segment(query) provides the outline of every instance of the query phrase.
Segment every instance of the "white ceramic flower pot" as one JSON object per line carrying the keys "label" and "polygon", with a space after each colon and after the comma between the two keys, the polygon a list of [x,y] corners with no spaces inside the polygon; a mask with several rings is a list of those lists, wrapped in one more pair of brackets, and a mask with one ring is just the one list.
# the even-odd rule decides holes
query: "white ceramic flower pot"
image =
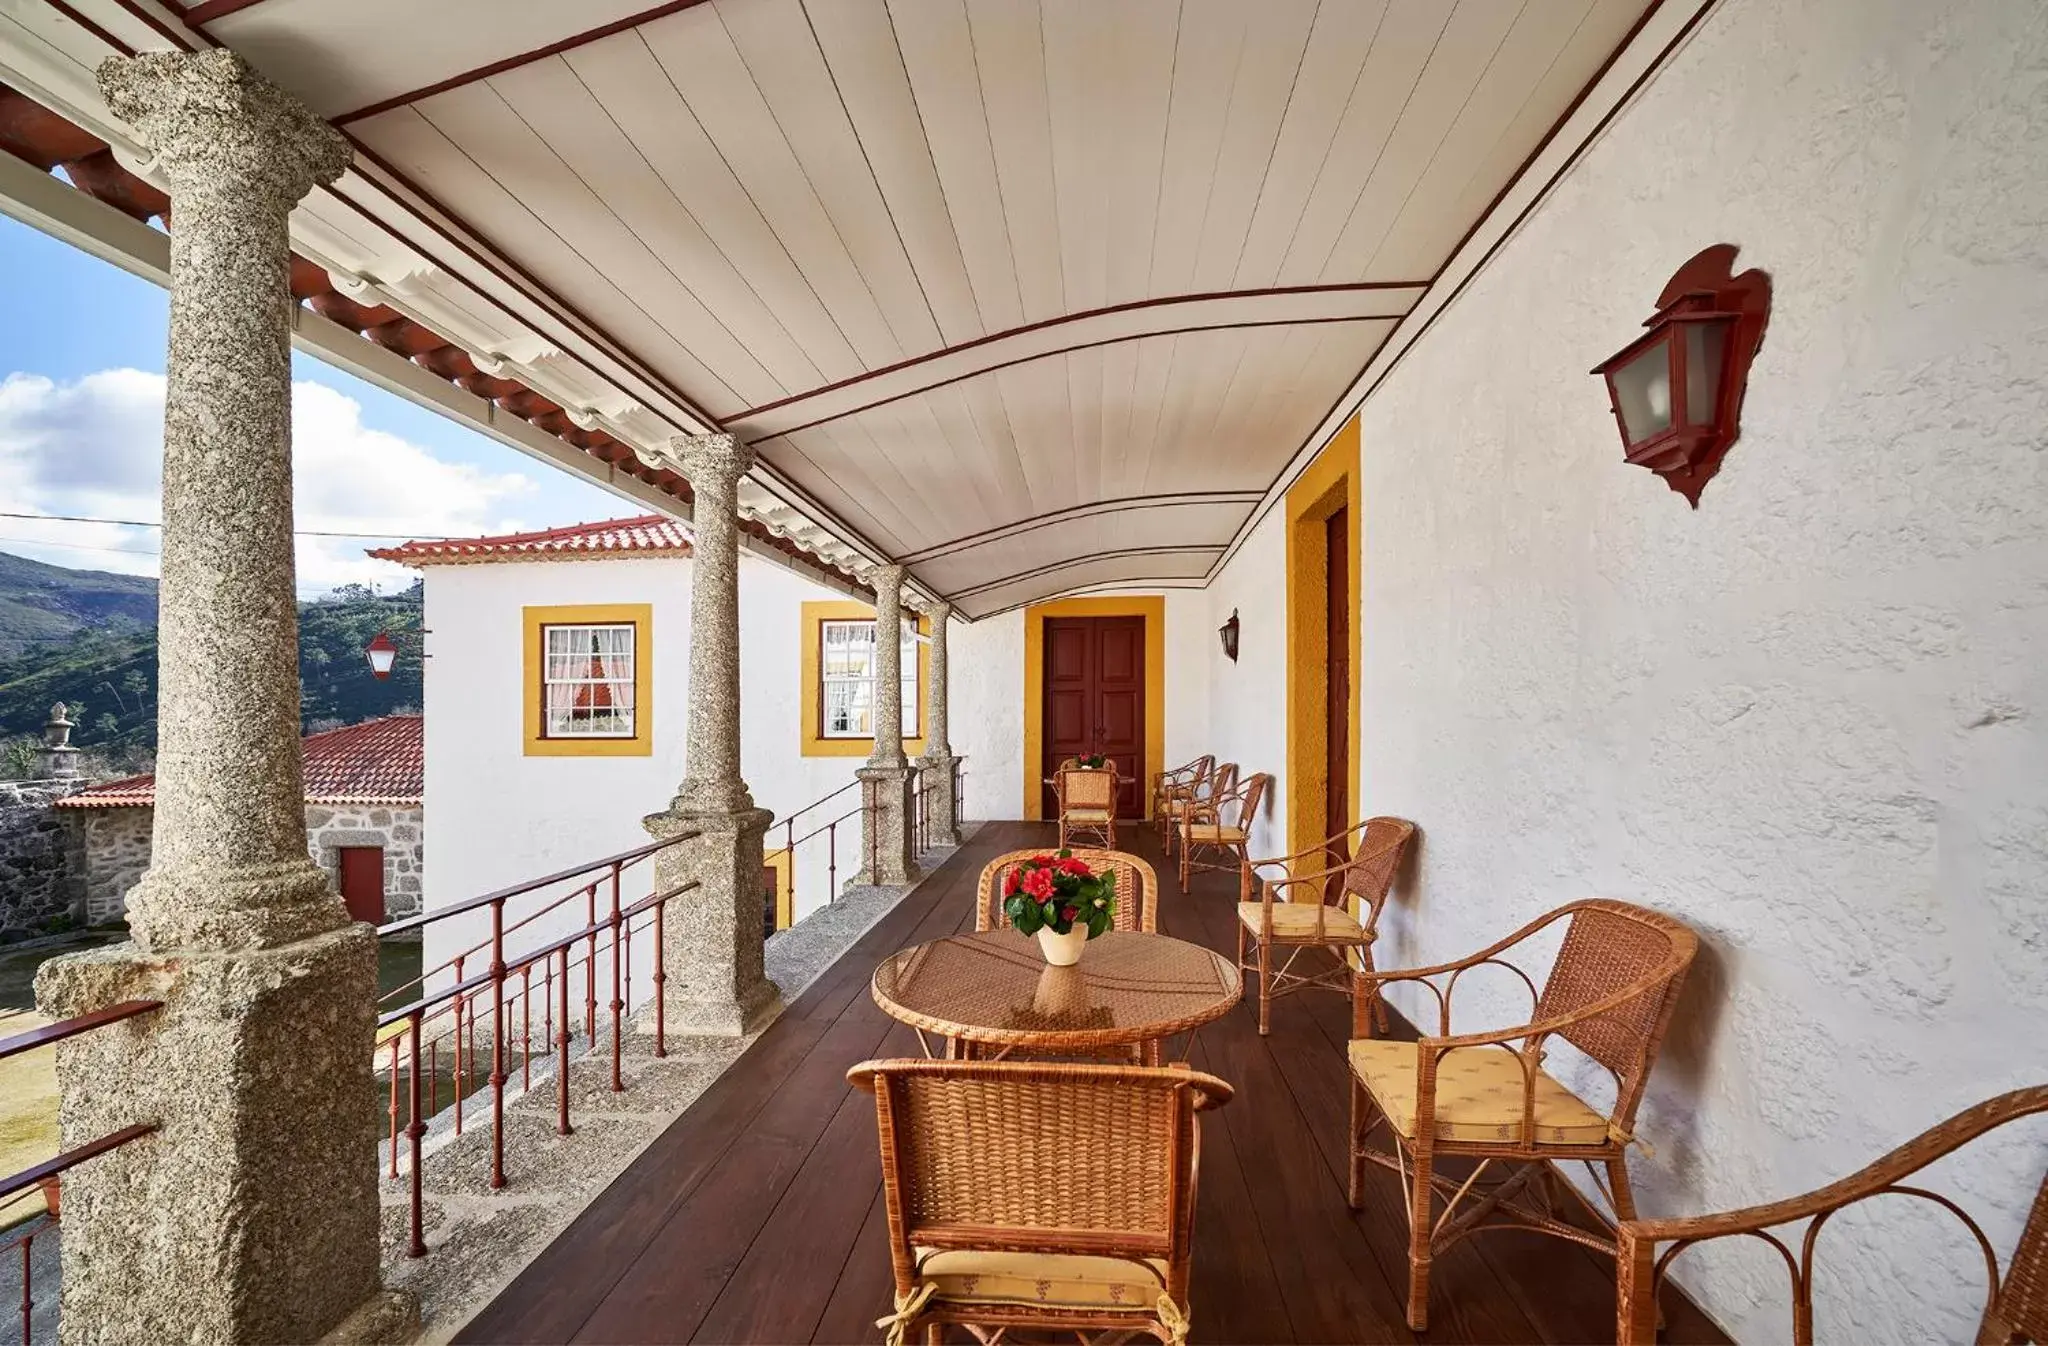
{"label": "white ceramic flower pot", "polygon": [[1058,934],[1049,927],[1042,927],[1036,932],[1043,956],[1048,964],[1055,967],[1073,966],[1079,959],[1088,940],[1088,930],[1085,924],[1076,923],[1066,935]]}

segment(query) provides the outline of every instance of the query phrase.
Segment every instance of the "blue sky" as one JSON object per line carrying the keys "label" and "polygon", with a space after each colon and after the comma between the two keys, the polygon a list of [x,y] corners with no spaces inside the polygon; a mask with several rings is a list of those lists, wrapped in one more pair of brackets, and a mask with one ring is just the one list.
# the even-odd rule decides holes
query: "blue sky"
{"label": "blue sky", "polygon": [[[167,292],[18,222],[0,216],[0,382],[0,511],[155,519]],[[303,354],[294,353],[297,526],[436,536],[535,528],[644,512],[635,505]],[[154,573],[155,530],[0,519],[0,550],[70,567]],[[361,557],[370,542],[306,540],[299,547],[299,587],[310,594],[350,579],[402,584],[405,571]]]}

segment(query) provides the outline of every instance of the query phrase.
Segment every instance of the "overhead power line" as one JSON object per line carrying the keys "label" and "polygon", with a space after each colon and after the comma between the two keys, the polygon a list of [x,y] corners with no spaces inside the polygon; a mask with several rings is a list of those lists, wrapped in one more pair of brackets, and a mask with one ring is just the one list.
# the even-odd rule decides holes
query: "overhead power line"
{"label": "overhead power line", "polygon": [[[64,516],[12,511],[0,511],[0,518],[161,529],[161,522],[80,516]],[[294,530],[293,536],[398,541],[439,541],[454,540],[445,536],[316,530]],[[83,548],[91,550],[120,550],[105,548]],[[38,545],[68,545],[55,543],[39,543]],[[31,539],[13,539],[27,544]]]}

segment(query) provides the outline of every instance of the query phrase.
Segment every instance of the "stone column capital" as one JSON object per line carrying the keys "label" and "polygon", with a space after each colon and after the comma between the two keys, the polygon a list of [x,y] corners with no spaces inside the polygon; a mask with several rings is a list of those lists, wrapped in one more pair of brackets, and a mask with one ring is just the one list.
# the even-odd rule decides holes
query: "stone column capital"
{"label": "stone column capital", "polygon": [[951,603],[942,599],[931,599],[922,603],[917,610],[932,621],[935,632],[949,620],[954,610]]}
{"label": "stone column capital", "polygon": [[177,195],[189,194],[223,202],[238,201],[287,211],[315,186],[335,181],[349,165],[353,152],[346,139],[292,95],[278,87],[231,50],[218,49],[197,53],[158,51],[106,59],[97,70],[98,86],[110,109],[139,133]]}
{"label": "stone column capital", "polygon": [[669,442],[693,490],[703,486],[722,485],[729,491],[754,465],[755,455],[751,447],[730,433],[699,436],[676,435]]}

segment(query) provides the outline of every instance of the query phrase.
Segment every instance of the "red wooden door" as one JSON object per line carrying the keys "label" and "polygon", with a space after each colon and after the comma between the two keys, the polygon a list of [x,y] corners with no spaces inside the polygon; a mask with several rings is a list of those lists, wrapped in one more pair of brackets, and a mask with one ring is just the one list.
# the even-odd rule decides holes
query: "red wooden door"
{"label": "red wooden door", "polygon": [[385,920],[384,853],[382,847],[343,847],[338,849],[339,885],[346,908],[352,919],[381,925]]}
{"label": "red wooden door", "polygon": [[[1101,617],[1093,618],[1047,618],[1044,627],[1044,687],[1041,776],[1051,777],[1063,759],[1100,753],[1112,759],[1125,778],[1118,800],[1119,817],[1142,817],[1144,800],[1145,631],[1142,617]],[[1042,816],[1052,818],[1057,807],[1050,787],[1044,787],[1041,803]]]}

